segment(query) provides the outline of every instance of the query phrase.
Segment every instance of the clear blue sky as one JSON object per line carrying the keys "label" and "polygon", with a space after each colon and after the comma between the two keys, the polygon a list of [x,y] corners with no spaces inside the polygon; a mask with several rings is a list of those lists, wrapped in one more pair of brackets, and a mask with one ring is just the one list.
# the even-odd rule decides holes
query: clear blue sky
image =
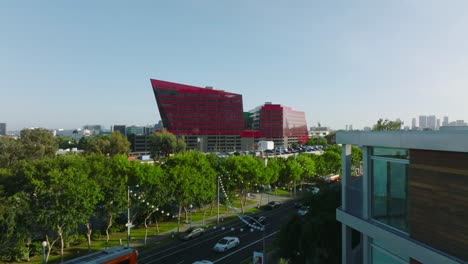
{"label": "clear blue sky", "polygon": [[419,114],[447,115],[452,119],[468,119],[468,1],[411,0],[327,1],[303,0],[294,1],[250,0],[223,1],[194,0],[190,1],[1,1],[0,6],[0,122],[6,122],[9,130],[35,126],[51,128],[77,128],[89,123],[109,126],[114,124],[141,125],[157,123],[160,119],[149,79],[153,78],[199,86],[211,86],[243,95],[244,111],[249,110],[267,101],[283,104],[305,112],[309,127],[318,123],[338,129],[350,123],[356,128],[372,125],[379,117],[394,119],[399,117],[407,124]]}

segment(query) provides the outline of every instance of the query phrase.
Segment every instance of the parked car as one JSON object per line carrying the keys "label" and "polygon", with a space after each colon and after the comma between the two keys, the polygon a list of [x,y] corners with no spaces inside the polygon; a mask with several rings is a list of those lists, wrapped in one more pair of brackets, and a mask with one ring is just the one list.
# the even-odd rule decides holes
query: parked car
{"label": "parked car", "polygon": [[268,209],[273,209],[278,207],[281,206],[281,203],[277,201],[272,201],[270,202],[266,205],[267,210]]}
{"label": "parked car", "polygon": [[295,208],[301,208],[303,205],[303,203],[299,201],[296,201],[294,204]]}
{"label": "parked car", "polygon": [[298,215],[303,216],[309,213],[309,206],[303,206],[297,211]]}
{"label": "parked car", "polygon": [[240,241],[238,237],[224,237],[217,242],[213,248],[214,251],[219,252],[224,252],[239,245],[240,243]]}
{"label": "parked car", "polygon": [[200,236],[203,235],[205,230],[203,228],[199,227],[199,228],[190,229],[186,231],[186,235],[185,235],[181,238],[184,240],[189,240]]}
{"label": "parked car", "polygon": [[194,264],[213,264],[213,262],[206,260],[200,260],[202,261],[196,261],[192,263]]}
{"label": "parked car", "polygon": [[311,188],[307,188],[307,191],[312,193],[313,194],[318,194],[320,191],[321,190],[317,187],[309,187]]}

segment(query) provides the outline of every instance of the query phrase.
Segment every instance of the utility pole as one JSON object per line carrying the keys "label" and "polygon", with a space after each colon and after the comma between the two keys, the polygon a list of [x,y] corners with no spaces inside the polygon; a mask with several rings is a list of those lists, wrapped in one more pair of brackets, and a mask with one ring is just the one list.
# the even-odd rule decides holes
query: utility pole
{"label": "utility pole", "polygon": [[130,230],[131,226],[130,211],[130,188],[131,187],[127,186],[127,197],[128,203],[127,214],[128,218],[127,227],[127,248],[130,248]]}
{"label": "utility pole", "polygon": [[[294,197],[296,197],[296,181],[294,178]],[[296,157],[296,153],[294,153],[294,160],[297,161]]]}
{"label": "utility pole", "polygon": [[219,218],[220,211],[219,206],[220,208],[220,178],[218,174],[217,179],[217,222],[219,225],[219,221],[220,217]]}

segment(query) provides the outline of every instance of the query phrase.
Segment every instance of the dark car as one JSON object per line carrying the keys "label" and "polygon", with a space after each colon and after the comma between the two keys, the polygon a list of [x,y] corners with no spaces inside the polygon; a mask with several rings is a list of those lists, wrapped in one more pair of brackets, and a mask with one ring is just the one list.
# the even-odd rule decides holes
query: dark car
{"label": "dark car", "polygon": [[272,201],[270,202],[266,205],[267,210],[268,209],[273,209],[278,207],[282,204],[280,202],[276,201]]}
{"label": "dark car", "polygon": [[184,240],[189,240],[200,236],[203,235],[205,230],[203,228],[199,227],[199,228],[190,229],[186,231],[185,235],[181,238]]}

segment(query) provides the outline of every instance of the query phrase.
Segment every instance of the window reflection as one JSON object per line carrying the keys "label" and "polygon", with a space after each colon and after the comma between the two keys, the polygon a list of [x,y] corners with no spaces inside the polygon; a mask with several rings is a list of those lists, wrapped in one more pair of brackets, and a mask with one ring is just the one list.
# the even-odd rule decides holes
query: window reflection
{"label": "window reflection", "polygon": [[408,201],[407,192],[407,184],[408,164],[407,160],[398,161],[394,160],[388,160],[378,157],[372,156],[372,218],[390,226],[391,226],[403,231],[408,232],[408,226],[407,215],[408,217],[407,206]]}

